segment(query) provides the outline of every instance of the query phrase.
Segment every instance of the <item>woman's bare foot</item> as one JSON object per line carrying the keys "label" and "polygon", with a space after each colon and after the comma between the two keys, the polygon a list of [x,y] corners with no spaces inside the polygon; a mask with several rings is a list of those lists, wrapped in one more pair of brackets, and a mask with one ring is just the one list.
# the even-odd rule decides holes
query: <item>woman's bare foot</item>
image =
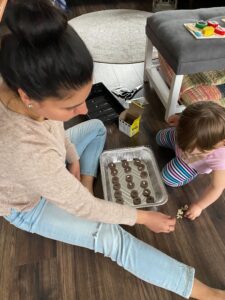
{"label": "woman's bare foot", "polygon": [[210,293],[211,295],[207,296],[209,297],[204,299],[208,300],[225,300],[225,291],[216,289],[210,288],[211,292]]}
{"label": "woman's bare foot", "polygon": [[81,175],[81,182],[89,191],[89,192],[93,194],[93,184],[94,178],[93,176],[85,175]]}
{"label": "woman's bare foot", "polygon": [[202,300],[225,300],[225,291],[211,288],[196,279],[194,279],[194,282],[192,291],[191,296],[193,299]]}

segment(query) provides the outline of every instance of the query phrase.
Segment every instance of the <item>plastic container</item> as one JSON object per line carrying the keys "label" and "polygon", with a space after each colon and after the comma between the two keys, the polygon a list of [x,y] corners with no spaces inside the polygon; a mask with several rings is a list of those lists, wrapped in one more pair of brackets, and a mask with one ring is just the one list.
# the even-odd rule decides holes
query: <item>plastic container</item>
{"label": "plastic container", "polygon": [[86,103],[88,110],[87,118],[90,119],[99,119],[105,124],[113,123],[114,122],[118,122],[118,119],[120,114],[124,109],[123,107],[113,95],[105,86],[104,84],[100,82],[93,85],[91,92],[86,101]]}
{"label": "plastic container", "polygon": [[[123,148],[105,151],[101,154],[100,159],[100,164],[102,179],[104,198],[109,201],[117,202],[115,195],[115,191],[113,187],[112,177],[116,177],[115,176],[111,174],[111,170],[109,164],[113,162],[118,173],[115,175],[119,178],[120,190],[122,194],[123,204],[127,204],[137,208],[151,207],[165,204],[168,200],[168,196],[164,185],[162,181],[160,173],[153,153],[151,149],[144,146],[139,147]],[[151,195],[154,200],[149,203],[146,202],[146,196],[143,195],[144,188],[141,187],[141,182],[146,180],[148,184],[147,188],[151,191]],[[144,169],[147,173],[147,178],[141,178],[140,174],[141,172],[135,164],[133,159],[139,159],[144,166]],[[126,175],[130,175],[128,174],[132,175],[134,185],[135,185],[133,189],[129,189],[127,186]],[[134,201],[131,195],[132,190],[136,190],[141,201],[139,204],[134,204]],[[130,167],[131,167],[131,171],[126,174],[122,165],[122,161],[127,161]]]}

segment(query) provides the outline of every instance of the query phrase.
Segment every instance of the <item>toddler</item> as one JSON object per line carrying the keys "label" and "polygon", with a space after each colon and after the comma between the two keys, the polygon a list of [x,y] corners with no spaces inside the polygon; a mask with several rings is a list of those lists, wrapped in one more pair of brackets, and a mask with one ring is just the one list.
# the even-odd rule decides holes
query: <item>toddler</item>
{"label": "toddler", "polygon": [[185,215],[188,218],[192,220],[199,216],[204,209],[216,201],[222,193],[225,187],[225,108],[213,102],[200,101],[189,106],[183,111],[181,115],[174,115],[169,118],[168,122],[172,127],[160,130],[157,134],[156,140],[159,145],[173,149],[176,155],[162,170],[162,177],[165,184],[174,187],[185,185],[191,181],[200,174],[211,174],[211,182],[200,198],[195,202],[190,205]]}

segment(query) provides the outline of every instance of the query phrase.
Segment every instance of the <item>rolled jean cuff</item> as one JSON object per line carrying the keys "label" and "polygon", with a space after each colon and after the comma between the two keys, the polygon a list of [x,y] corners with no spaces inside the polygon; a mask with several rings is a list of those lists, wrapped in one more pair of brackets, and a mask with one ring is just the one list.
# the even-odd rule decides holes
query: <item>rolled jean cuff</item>
{"label": "rolled jean cuff", "polygon": [[97,177],[97,171],[93,173],[93,172],[82,170],[81,169],[80,174],[84,176],[88,176]]}
{"label": "rolled jean cuff", "polygon": [[181,279],[180,277],[180,281],[178,284],[176,291],[176,293],[182,296],[187,299],[189,299],[191,295],[193,287],[194,280],[195,274],[195,269],[189,266],[185,266],[186,270],[186,272],[183,272]]}

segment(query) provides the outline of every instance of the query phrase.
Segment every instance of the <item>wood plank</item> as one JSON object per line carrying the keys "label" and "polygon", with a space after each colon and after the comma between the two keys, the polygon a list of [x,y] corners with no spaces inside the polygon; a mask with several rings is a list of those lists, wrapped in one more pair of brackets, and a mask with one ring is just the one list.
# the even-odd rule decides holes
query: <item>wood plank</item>
{"label": "wood plank", "polygon": [[11,298],[3,298],[5,299],[15,300],[20,300],[24,299],[29,300],[41,300],[39,299],[48,300],[52,300],[59,299],[58,296],[57,268],[56,258],[52,258],[52,259],[40,261],[39,263],[33,263],[22,265],[17,267],[13,270],[12,274],[14,274],[14,285],[12,291]]}
{"label": "wood plank", "polygon": [[2,299],[10,299],[10,293],[14,286],[13,275],[15,263],[15,228],[12,226],[1,217],[0,220],[0,258],[1,256],[0,265],[0,292]]}

